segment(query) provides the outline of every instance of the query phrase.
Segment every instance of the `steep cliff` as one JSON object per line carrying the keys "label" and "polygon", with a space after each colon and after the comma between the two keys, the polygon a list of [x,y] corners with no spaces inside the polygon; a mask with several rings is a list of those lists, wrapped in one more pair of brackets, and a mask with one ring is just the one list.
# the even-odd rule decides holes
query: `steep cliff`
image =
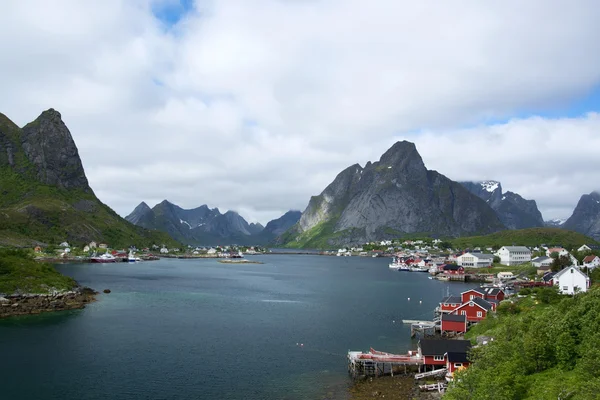
{"label": "steep cliff", "polygon": [[65,240],[75,245],[81,245],[92,240],[106,242],[112,246],[142,245],[176,243],[167,235],[157,232],[151,232],[125,221],[112,210],[97,199],[89,185],[73,138],[57,111],[51,109],[44,112],[34,121],[22,129],[0,113],[0,203],[0,245],[23,246],[39,243],[57,244]]}
{"label": "steep cliff", "polygon": [[414,144],[404,141],[395,143],[376,163],[368,162],[364,168],[356,164],[342,171],[320,195],[312,197],[309,204],[296,225],[282,235],[281,239],[289,246],[308,247],[327,247],[395,237],[413,233],[421,233],[442,236],[454,236],[479,233],[491,233],[505,228],[494,212],[486,203],[459,184],[434,171],[427,170]]}
{"label": "steep cliff", "polygon": [[589,194],[584,194],[580,199],[572,215],[562,226],[562,228],[572,230],[583,234],[589,236],[598,241],[600,241],[600,193],[595,191]]}

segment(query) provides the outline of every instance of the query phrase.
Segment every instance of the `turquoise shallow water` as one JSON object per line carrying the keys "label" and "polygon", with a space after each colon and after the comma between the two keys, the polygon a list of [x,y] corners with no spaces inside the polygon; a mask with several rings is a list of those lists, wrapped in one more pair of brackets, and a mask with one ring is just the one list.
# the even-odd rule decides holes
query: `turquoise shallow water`
{"label": "turquoise shallow water", "polygon": [[433,309],[448,289],[452,295],[474,285],[444,283],[427,279],[427,274],[388,271],[388,259],[302,255],[268,255],[254,257],[266,264],[223,265],[214,260],[185,260],[171,259],[135,264],[75,264],[57,266],[62,272],[97,290],[110,288],[113,293],[99,296],[99,301],[83,310],[0,320],[0,379],[2,399],[301,399],[345,398],[348,383],[345,355],[348,350],[366,350],[370,347],[392,352],[403,352],[416,347],[409,339],[409,328],[399,323],[401,319],[431,318]]}

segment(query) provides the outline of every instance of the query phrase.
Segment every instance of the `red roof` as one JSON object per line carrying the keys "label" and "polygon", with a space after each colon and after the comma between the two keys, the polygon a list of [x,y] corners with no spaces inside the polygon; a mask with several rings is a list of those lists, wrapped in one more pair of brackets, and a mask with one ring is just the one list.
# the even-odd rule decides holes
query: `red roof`
{"label": "red roof", "polygon": [[583,263],[589,263],[591,262],[596,258],[598,257],[595,255],[588,255],[590,256],[586,256],[583,260]]}

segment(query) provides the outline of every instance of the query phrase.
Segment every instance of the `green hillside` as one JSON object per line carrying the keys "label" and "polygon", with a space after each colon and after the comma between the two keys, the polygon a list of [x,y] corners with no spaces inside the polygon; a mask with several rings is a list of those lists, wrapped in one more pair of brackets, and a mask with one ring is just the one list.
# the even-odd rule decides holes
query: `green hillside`
{"label": "green hillside", "polygon": [[529,229],[511,230],[506,230],[483,236],[462,237],[449,240],[455,248],[492,247],[497,248],[508,245],[538,246],[541,244],[556,245],[560,245],[570,250],[575,247],[579,247],[584,244],[598,244],[595,240],[579,233],[558,228],[527,228]]}
{"label": "green hillside", "polygon": [[75,287],[76,283],[72,278],[62,275],[55,269],[51,265],[34,261],[28,252],[21,250],[0,249],[0,293],[14,293],[19,291],[25,293],[46,293],[52,290],[69,290]]}
{"label": "green hillside", "polygon": [[455,377],[455,382],[443,398],[450,400],[461,400],[574,399],[597,399],[600,392],[600,349],[597,344],[600,340],[600,289],[596,287],[588,292],[571,297],[559,295],[550,288],[538,289],[535,296],[521,299],[515,304],[504,303],[498,308],[497,317],[488,317],[469,332],[468,336],[473,339],[479,335],[492,336],[494,340],[474,349],[470,357],[473,363],[469,368]]}
{"label": "green hillside", "polygon": [[52,110],[44,112],[37,120],[21,129],[0,113],[0,246],[25,247],[40,243],[56,245],[67,240],[71,245],[82,246],[89,241],[104,242],[112,247],[145,246],[155,244],[178,245],[166,233],[145,230],[126,221],[107,206],[100,202],[88,185],[78,153],[70,133],[60,118],[60,114]]}

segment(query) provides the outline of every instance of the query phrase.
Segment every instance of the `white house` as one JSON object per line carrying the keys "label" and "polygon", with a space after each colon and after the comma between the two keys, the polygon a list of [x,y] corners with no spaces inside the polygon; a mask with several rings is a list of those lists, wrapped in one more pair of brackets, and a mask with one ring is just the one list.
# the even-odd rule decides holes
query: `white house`
{"label": "white house", "polygon": [[95,248],[97,248],[97,243],[95,241],[91,241],[88,245],[90,249]]}
{"label": "white house", "polygon": [[599,257],[595,255],[588,255],[590,256],[586,256],[583,260],[583,267],[589,268],[592,269],[600,266],[600,257]]}
{"label": "white house", "polygon": [[84,246],[83,251],[84,252],[88,252],[90,249],[89,245],[85,245],[87,246]]}
{"label": "white house", "polygon": [[217,250],[213,248],[210,248],[207,252],[208,255],[215,255],[217,252]]}
{"label": "white house", "polygon": [[496,254],[500,259],[502,264],[509,266],[517,265],[529,262],[531,261],[531,251],[527,247],[523,246],[504,246],[500,248]]}
{"label": "white house", "polygon": [[532,265],[538,268],[543,267],[551,266],[554,260],[550,257],[545,256],[541,256],[540,257],[536,257],[536,258],[531,260]]}
{"label": "white house", "polygon": [[59,247],[67,248],[70,247],[68,243],[69,242],[63,242],[61,243],[60,243]]}
{"label": "white house", "polygon": [[546,256],[550,258],[552,253],[556,253],[560,256],[568,256],[569,254],[569,252],[565,249],[561,247],[556,247],[552,248],[548,248],[546,251]]}
{"label": "white house", "polygon": [[511,272],[499,272],[497,275],[498,279],[512,279],[514,276],[515,275]]}
{"label": "white house", "polygon": [[476,253],[465,253],[457,258],[457,264],[466,268],[478,268],[489,267],[492,265],[494,256],[492,254]]}
{"label": "white house", "polygon": [[577,251],[580,252],[591,251],[592,249],[588,246],[586,244],[582,245],[580,248],[579,247]]}
{"label": "white house", "polygon": [[577,291],[580,292],[586,292],[590,285],[590,278],[574,266],[570,266],[556,273],[553,278],[554,284],[558,286],[560,293],[572,295]]}
{"label": "white house", "polygon": [[160,253],[165,254],[169,253],[169,251],[166,247],[162,247],[160,250]]}
{"label": "white house", "polygon": [[382,246],[388,246],[392,245],[392,241],[390,240],[383,240],[385,241],[381,241],[380,244]]}

